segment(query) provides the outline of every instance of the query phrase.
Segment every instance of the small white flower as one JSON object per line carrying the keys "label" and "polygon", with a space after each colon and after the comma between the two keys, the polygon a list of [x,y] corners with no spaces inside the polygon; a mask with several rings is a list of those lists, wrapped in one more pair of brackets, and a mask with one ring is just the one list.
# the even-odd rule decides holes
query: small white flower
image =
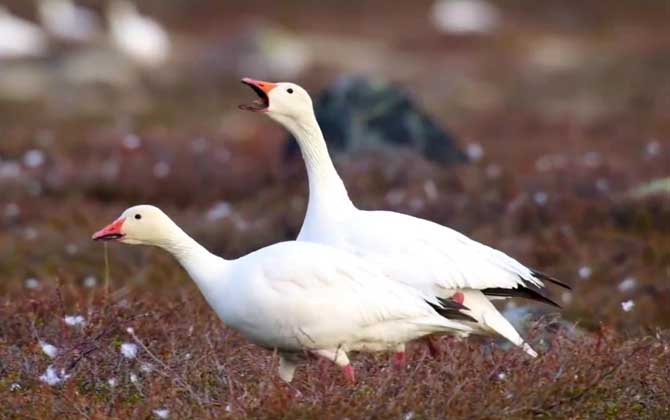
{"label": "small white flower", "polygon": [[590,278],[592,273],[592,269],[588,266],[583,266],[578,269],[578,274],[581,279],[586,280]]}
{"label": "small white flower", "polygon": [[107,380],[108,384],[111,388],[115,387],[117,383],[117,379],[115,378],[111,378]]}
{"label": "small white flower", "polygon": [[91,275],[90,275],[86,277],[85,278],[83,282],[84,286],[88,288],[92,288],[96,286],[97,284],[97,279],[95,276]]}
{"label": "small white flower", "polygon": [[498,372],[497,378],[502,381],[506,379],[506,373],[504,372],[500,372],[499,374]]}
{"label": "small white flower", "polygon": [[27,278],[24,283],[26,288],[31,289],[36,289],[40,287],[40,283],[38,279],[34,278]]}
{"label": "small white flower", "polygon": [[130,335],[134,334],[134,329],[131,327],[127,327],[126,329],[127,333],[132,334]]}
{"label": "small white flower", "polygon": [[124,147],[130,150],[132,150],[136,149],[140,147],[142,143],[141,139],[136,135],[134,134],[127,134],[122,141]]}
{"label": "small white flower", "polygon": [[634,308],[635,304],[633,300],[628,300],[621,303],[621,306],[624,312],[629,312]]}
{"label": "small white flower", "polygon": [[66,380],[70,375],[65,375],[64,369],[61,369],[60,375],[53,367],[54,366],[49,366],[44,374],[39,377],[40,381],[44,382],[51,386],[56,385]]}
{"label": "small white flower", "polygon": [[645,145],[645,154],[649,157],[654,157],[658,156],[661,152],[661,144],[657,140],[653,140]]}
{"label": "small white flower", "polygon": [[537,205],[543,206],[547,203],[548,199],[548,194],[545,192],[539,191],[541,192],[537,192],[533,195],[533,199]]}
{"label": "small white flower", "polygon": [[85,320],[83,316],[79,315],[66,315],[64,318],[64,322],[69,326],[82,326],[85,324]]}
{"label": "small white flower", "polygon": [[572,301],[572,293],[566,291],[562,293],[561,298],[563,303],[568,304]]}
{"label": "small white flower", "polygon": [[120,350],[122,354],[125,358],[132,359],[136,358],[138,348],[136,344],[132,343],[123,343],[120,348]]}
{"label": "small white flower", "polygon": [[158,417],[162,419],[167,419],[169,415],[169,410],[165,408],[160,408],[162,409],[157,409],[153,410],[153,413]]}
{"label": "small white flower", "polygon": [[458,34],[486,34],[495,31],[500,24],[501,14],[498,8],[494,5],[484,0],[441,0],[434,3],[431,13],[431,18],[433,23],[437,29],[443,32]]}
{"label": "small white flower", "polygon": [[232,212],[232,206],[227,202],[223,201],[219,201],[212,206],[207,212],[206,216],[208,220],[213,221],[223,219],[229,216]]}
{"label": "small white flower", "polygon": [[153,173],[156,178],[163,178],[170,174],[171,169],[170,166],[167,162],[161,161],[156,163],[153,167]]}
{"label": "small white flower", "polygon": [[44,163],[45,159],[44,153],[40,150],[36,149],[31,149],[26,152],[23,157],[23,162],[27,167],[32,168],[36,168],[40,166]]}
{"label": "small white flower", "polygon": [[232,408],[231,404],[227,404],[225,408],[225,411],[230,413],[231,411],[232,413]]}
{"label": "small white flower", "polygon": [[42,350],[48,357],[52,358],[52,359],[56,357],[58,353],[58,348],[53,345],[49,343],[41,341],[40,340],[40,345]]}
{"label": "small white flower", "polygon": [[636,278],[632,277],[626,277],[616,288],[620,291],[618,292],[624,293],[632,290],[636,287],[637,283],[637,282]]}
{"label": "small white flower", "polygon": [[403,420],[411,420],[413,419],[415,414],[414,413],[413,411],[409,411],[404,415]]}
{"label": "small white flower", "polygon": [[484,150],[482,146],[478,143],[469,143],[466,147],[465,151],[467,155],[470,159],[471,160],[475,162],[478,161],[482,159],[484,155]]}
{"label": "small white flower", "polygon": [[138,378],[136,374],[135,373],[131,373],[130,375],[130,379],[131,383],[136,383],[138,382]]}
{"label": "small white flower", "polygon": [[148,363],[142,363],[140,367],[140,370],[146,373],[152,372],[154,368],[152,364]]}

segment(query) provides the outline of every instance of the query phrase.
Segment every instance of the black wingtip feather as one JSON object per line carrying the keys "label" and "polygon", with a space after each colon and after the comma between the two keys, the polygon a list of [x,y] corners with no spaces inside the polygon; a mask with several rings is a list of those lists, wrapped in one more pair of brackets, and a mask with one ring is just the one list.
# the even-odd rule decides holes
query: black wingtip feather
{"label": "black wingtip feather", "polygon": [[482,291],[486,296],[505,297],[520,297],[542,302],[556,307],[561,308],[559,304],[547,296],[543,294],[539,288],[535,289],[537,287],[529,285],[530,286],[520,286],[514,289],[500,288],[491,288],[483,289]]}
{"label": "black wingtip feather", "polygon": [[465,313],[461,312],[464,310],[470,310],[467,307],[457,302],[450,299],[446,299],[437,297],[439,304],[434,304],[428,301],[426,301],[438,314],[448,319],[453,320],[467,321],[474,322],[478,322],[474,318]]}
{"label": "black wingtip feather", "polygon": [[559,280],[544,273],[536,270],[532,270],[532,275],[537,278],[541,280],[547,281],[562,287],[569,290],[573,290],[571,286],[563,282],[559,281]]}

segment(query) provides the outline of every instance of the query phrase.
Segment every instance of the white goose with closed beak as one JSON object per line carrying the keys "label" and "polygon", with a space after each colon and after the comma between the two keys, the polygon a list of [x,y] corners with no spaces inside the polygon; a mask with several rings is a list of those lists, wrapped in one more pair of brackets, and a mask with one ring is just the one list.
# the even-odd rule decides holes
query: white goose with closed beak
{"label": "white goose with closed beak", "polygon": [[125,243],[157,246],[172,254],[195,282],[207,301],[226,325],[237,330],[252,342],[266,348],[277,350],[280,356],[279,376],[290,383],[301,354],[310,353],[328,359],[340,366],[349,380],[354,381],[354,371],[347,356],[350,351],[393,351],[408,341],[433,333],[468,334],[472,328],[454,319],[463,319],[462,306],[427,295],[399,283],[389,282],[381,271],[356,256],[334,248],[314,243],[292,241],[274,244],[234,260],[228,260],[211,253],[189,236],[158,208],[148,205],[129,207],[116,221],[92,235],[94,240],[113,240]]}
{"label": "white goose with closed beak", "polygon": [[[477,242],[454,230],[427,220],[391,211],[366,211],[357,209],[350,199],[346,189],[332,162],[309,95],[303,88],[293,83],[273,83],[246,78],[241,81],[252,88],[260,98],[249,105],[240,105],[240,109],[262,112],[285,127],[296,138],[306,165],[309,187],[309,197],[306,215],[297,240],[325,244],[350,252],[374,263],[397,283],[402,283],[428,294],[452,299],[468,308],[465,312],[477,321],[472,327],[480,334],[498,334],[520,347],[535,358],[538,354],[525,342],[514,328],[491,303],[490,299],[520,296],[559,306],[544,293],[545,282],[551,282],[567,288],[568,286],[551,277],[527,267],[502,252]],[[400,351],[396,356],[396,364],[404,364],[404,352]],[[429,340],[432,353],[440,352],[435,343]]]}

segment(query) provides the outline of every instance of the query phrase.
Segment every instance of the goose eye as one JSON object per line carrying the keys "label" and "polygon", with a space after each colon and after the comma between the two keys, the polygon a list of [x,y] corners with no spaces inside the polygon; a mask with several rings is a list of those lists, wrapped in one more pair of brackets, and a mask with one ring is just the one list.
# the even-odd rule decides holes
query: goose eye
{"label": "goose eye", "polygon": [[142,218],[141,214],[137,214],[133,217],[137,220],[140,220]]}
{"label": "goose eye", "polygon": [[291,94],[295,91],[291,88],[288,88],[287,91],[290,95]]}

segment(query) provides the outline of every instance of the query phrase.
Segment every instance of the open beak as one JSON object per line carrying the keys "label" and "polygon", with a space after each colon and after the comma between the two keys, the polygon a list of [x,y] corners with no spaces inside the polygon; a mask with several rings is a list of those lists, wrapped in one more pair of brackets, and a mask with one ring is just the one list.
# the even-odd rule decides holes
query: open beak
{"label": "open beak", "polygon": [[249,78],[244,78],[240,81],[252,88],[259,98],[250,104],[245,104],[239,105],[239,109],[257,112],[262,112],[267,111],[269,104],[269,99],[268,95],[270,91],[276,87],[276,84],[268,82],[256,80]]}
{"label": "open beak", "polygon": [[97,241],[98,240],[108,241],[111,240],[117,240],[122,238],[125,236],[121,231],[125,218],[120,218],[115,221],[106,227],[100,230],[93,234],[92,239]]}

